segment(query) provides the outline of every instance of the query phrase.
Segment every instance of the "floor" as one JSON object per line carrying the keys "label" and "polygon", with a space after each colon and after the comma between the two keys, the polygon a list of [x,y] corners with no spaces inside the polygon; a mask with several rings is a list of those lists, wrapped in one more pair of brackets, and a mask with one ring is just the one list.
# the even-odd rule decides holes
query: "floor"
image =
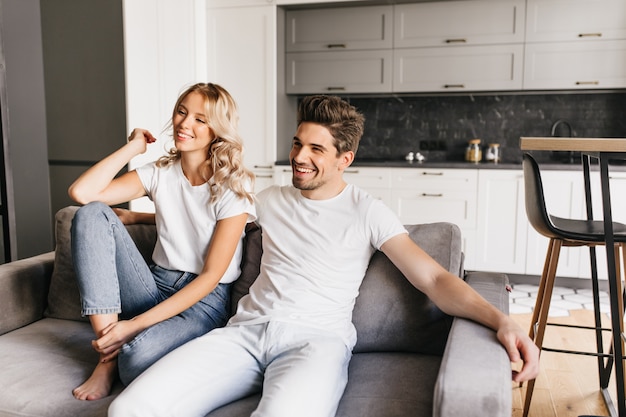
{"label": "floor", "polygon": [[[593,310],[592,293],[591,289],[576,289],[561,287],[554,287],[553,294],[550,306],[549,316],[554,317],[565,317],[570,315],[569,311],[582,309],[589,310]],[[538,290],[537,285],[521,284],[513,284],[509,299],[510,302],[509,309],[510,314],[522,314],[531,313],[534,307],[536,297]],[[610,313],[608,292],[600,291],[600,308],[601,312]]]}

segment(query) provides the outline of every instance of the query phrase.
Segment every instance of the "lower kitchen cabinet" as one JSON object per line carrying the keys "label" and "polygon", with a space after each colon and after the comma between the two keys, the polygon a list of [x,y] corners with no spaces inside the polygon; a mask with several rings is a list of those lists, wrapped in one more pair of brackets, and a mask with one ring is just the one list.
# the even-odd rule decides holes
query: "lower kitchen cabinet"
{"label": "lower kitchen cabinet", "polygon": [[[552,215],[566,218],[585,219],[584,204],[584,184],[582,171],[558,171],[542,170],[542,177],[547,210]],[[542,275],[548,244],[548,239],[540,235],[528,224],[528,230],[526,248],[526,274],[535,275]],[[564,247],[561,251],[557,271],[557,276],[570,277],[581,277],[580,259],[589,257],[587,247]],[[524,211],[524,216],[528,222]]]}
{"label": "lower kitchen cabinet", "polygon": [[433,169],[411,168],[392,168],[391,195],[391,207],[398,215],[403,224],[429,223],[446,221],[453,223],[459,226],[462,232],[465,261],[465,267],[469,269],[474,267],[474,260],[476,225],[477,191],[478,170],[472,169]]}
{"label": "lower kitchen cabinet", "polygon": [[526,247],[527,221],[524,205],[524,185],[522,172],[518,170],[480,170],[478,174],[478,195],[475,267],[478,270],[503,272],[524,274],[526,266]]}

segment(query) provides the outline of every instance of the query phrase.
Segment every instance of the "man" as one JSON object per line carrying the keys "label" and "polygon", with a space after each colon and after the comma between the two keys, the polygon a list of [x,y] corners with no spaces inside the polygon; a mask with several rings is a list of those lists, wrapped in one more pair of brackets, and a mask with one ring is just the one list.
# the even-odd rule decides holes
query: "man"
{"label": "man", "polygon": [[494,329],[513,362],[524,360],[524,367],[512,377],[517,382],[534,378],[538,371],[538,349],[519,326],[477,294],[462,280],[445,270],[411,240],[398,218],[384,204],[343,180],[343,172],[353,161],[363,130],[363,117],[354,107],[337,97],[311,96],[303,99],[298,110],[298,125],[290,154],[294,187],[271,187],[258,194],[257,201],[258,222],[262,229],[263,254],[259,276],[225,328],[215,330],[188,343],[165,357],[144,373],[113,402],[109,411],[109,416],[202,416],[223,405],[262,390],[263,395],[253,417],[309,416],[314,417],[334,416],[348,378],[347,373],[352,348],[356,342],[356,332],[351,321],[353,305],[370,258],[376,249],[382,250],[414,286],[425,293],[447,314],[469,318]]}

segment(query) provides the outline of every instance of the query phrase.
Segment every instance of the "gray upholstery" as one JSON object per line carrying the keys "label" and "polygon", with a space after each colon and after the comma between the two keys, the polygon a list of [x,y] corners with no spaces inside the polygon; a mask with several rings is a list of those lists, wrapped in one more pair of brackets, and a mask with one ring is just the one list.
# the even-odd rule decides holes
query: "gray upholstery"
{"label": "gray upholstery", "polygon": [[[510,364],[504,350],[496,340],[494,332],[470,321],[447,317],[407,281],[381,252],[372,258],[355,307],[353,320],[357,329],[358,340],[349,369],[349,382],[337,412],[340,417],[445,416],[503,416],[511,413]],[[0,416],[105,416],[108,405],[123,387],[118,382],[112,395],[100,401],[88,402],[75,400],[70,391],[89,375],[97,358],[89,343],[93,336],[90,326],[80,315],[80,306],[71,263],[69,227],[76,207],[68,207],[58,212],[56,219],[56,247],[54,252],[0,266],[0,370]],[[446,268],[460,274],[462,269],[461,237],[458,227],[447,223],[406,226],[412,238]],[[261,230],[252,228],[247,235],[241,276],[233,288],[233,305],[245,293],[258,272],[261,249]],[[508,310],[508,297],[505,290],[506,276],[501,274],[469,273],[466,280],[490,301],[504,311]],[[258,401],[258,394],[209,413],[211,417],[247,417]],[[136,225],[128,228],[145,256],[149,256],[155,237],[153,226]]]}

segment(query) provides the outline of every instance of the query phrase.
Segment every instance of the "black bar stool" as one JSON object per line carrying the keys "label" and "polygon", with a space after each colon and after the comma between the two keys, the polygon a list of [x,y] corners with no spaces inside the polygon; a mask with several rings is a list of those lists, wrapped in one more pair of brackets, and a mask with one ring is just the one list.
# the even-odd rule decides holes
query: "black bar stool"
{"label": "black bar stool", "polygon": [[[604,353],[602,338],[602,329],[599,305],[599,295],[595,246],[604,245],[604,225],[602,221],[589,220],[567,219],[551,215],[547,212],[542,182],[538,164],[529,153],[523,155],[523,164],[526,212],[529,222],[536,231],[550,240],[529,331],[529,335],[541,350],[557,352],[597,356],[601,389],[607,389],[614,355]],[[596,336],[597,352],[583,352],[542,347],[546,326],[551,324],[547,322],[548,314],[561,246],[589,246],[591,253],[592,284],[594,303],[595,327],[561,325],[561,326],[595,330]],[[626,242],[626,225],[619,223],[612,223],[615,234],[615,260],[619,259],[620,249],[623,255]],[[524,404],[523,416],[527,417],[536,380],[529,380],[527,386]],[[622,335],[624,331],[623,324],[624,300],[623,295],[620,299],[620,334],[612,337],[620,337],[624,343]],[[623,294],[620,269],[617,261],[617,283],[618,293]],[[604,359],[608,360],[608,365],[604,366]],[[626,256],[623,260],[626,271]]]}

